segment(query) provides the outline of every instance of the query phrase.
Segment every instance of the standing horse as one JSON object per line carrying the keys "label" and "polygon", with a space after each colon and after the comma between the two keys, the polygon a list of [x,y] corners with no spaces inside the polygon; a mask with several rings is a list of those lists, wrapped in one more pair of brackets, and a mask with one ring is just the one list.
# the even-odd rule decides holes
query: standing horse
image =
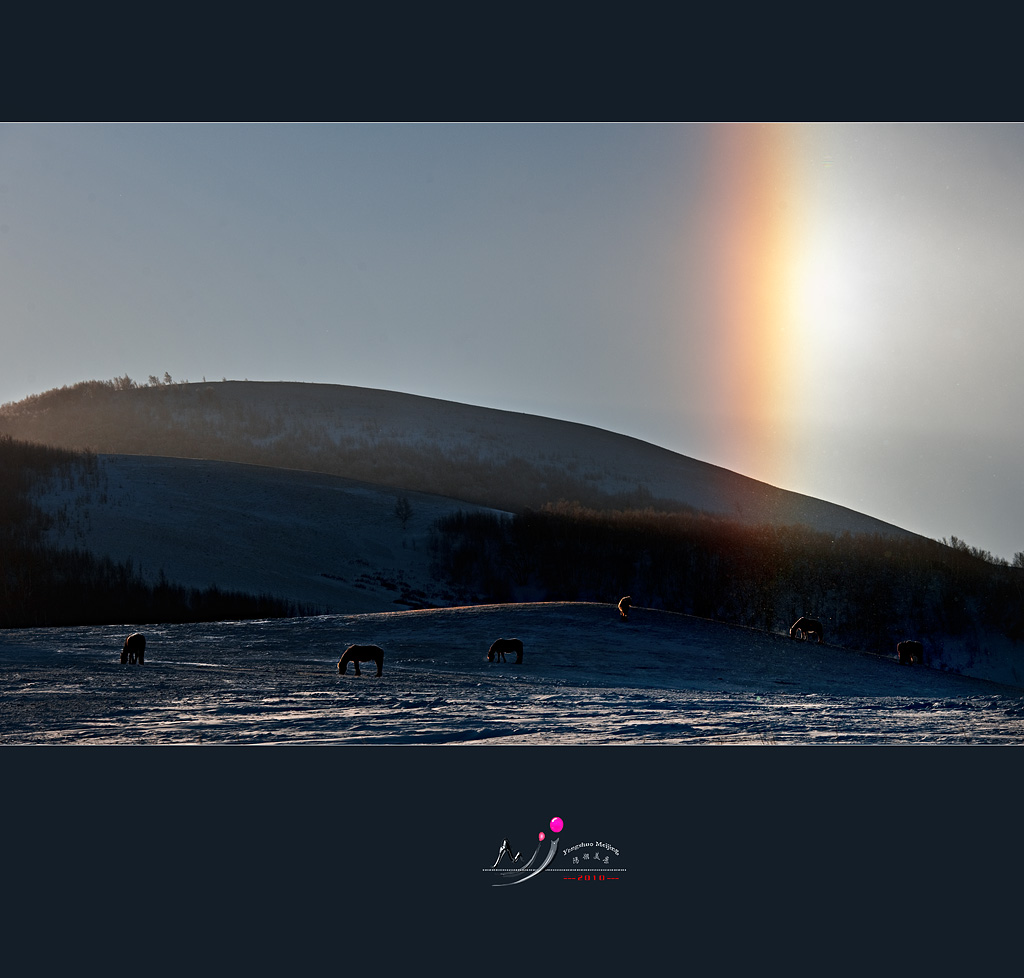
{"label": "standing horse", "polygon": [[130,663],[131,664],[143,664],[146,642],[145,636],[140,633],[132,633],[126,638],[122,648],[120,660],[122,664]]}
{"label": "standing horse", "polygon": [[802,616],[791,626],[789,634],[791,638],[796,638],[798,632],[805,641],[812,634],[816,636],[818,644],[823,641],[823,627],[820,621],[808,617]]}

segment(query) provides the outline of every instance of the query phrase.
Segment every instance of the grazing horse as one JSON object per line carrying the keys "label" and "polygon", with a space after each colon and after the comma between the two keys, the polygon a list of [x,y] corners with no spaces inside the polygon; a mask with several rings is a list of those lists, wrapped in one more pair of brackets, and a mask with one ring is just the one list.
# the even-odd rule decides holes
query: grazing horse
{"label": "grazing horse", "polygon": [[498,639],[490,646],[487,656],[488,661],[506,661],[506,654],[513,652],[516,654],[515,662],[521,664],[523,656],[523,644],[521,640],[517,639]]}
{"label": "grazing horse", "polygon": [[816,636],[818,644],[823,641],[823,627],[820,621],[808,617],[802,616],[790,628],[790,637],[795,639],[798,631],[801,635],[805,641],[812,633]]}
{"label": "grazing horse", "polygon": [[900,664],[924,663],[924,649],[921,642],[914,640],[906,640],[897,643],[897,650]]}
{"label": "grazing horse", "polygon": [[140,633],[132,633],[126,638],[122,648],[120,660],[122,664],[130,663],[131,664],[144,664],[144,657],[146,642],[145,636]]}
{"label": "grazing horse", "polygon": [[624,620],[628,619],[628,613],[631,606],[631,596],[625,596],[618,602],[618,608],[621,618]]}
{"label": "grazing horse", "polygon": [[346,649],[338,663],[338,669],[342,674],[347,673],[347,666],[349,662],[353,662],[355,675],[360,676],[359,662],[372,661],[376,663],[378,677],[382,675],[384,653],[382,649],[375,645],[352,645]]}

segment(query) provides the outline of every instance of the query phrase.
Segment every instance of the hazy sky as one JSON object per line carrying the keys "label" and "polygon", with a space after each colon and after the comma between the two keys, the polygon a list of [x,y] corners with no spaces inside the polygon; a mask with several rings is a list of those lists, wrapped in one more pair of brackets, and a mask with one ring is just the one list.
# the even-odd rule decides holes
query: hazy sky
{"label": "hazy sky", "polygon": [[1024,407],[1024,127],[987,125],[30,125],[0,125],[0,403],[83,380],[170,374],[176,380],[293,380],[384,388],[593,424],[858,510],[935,538],[956,536],[1006,559],[1024,549],[1022,420]]}

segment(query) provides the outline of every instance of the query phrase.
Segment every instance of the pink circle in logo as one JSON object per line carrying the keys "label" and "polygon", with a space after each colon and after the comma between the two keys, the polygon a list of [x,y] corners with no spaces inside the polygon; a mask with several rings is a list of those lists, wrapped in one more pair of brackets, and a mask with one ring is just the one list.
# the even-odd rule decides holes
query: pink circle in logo
{"label": "pink circle in logo", "polygon": [[561,832],[563,828],[563,820],[558,817],[553,817],[550,823],[551,830],[556,834]]}
{"label": "pink circle in logo", "polygon": [[543,831],[539,832],[539,841],[543,841],[545,837],[545,833]]}

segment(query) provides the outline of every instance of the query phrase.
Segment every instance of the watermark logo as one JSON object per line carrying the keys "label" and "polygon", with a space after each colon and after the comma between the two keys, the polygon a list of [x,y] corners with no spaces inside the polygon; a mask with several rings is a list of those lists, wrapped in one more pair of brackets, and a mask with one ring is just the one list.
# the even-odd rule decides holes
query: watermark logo
{"label": "watermark logo", "polygon": [[583,842],[563,849],[561,855],[566,858],[567,865],[562,874],[562,880],[574,882],[614,882],[623,880],[626,869],[619,865],[620,850],[605,842]]}
{"label": "watermark logo", "polygon": [[562,818],[555,816],[547,824],[546,828],[538,831],[536,848],[528,858],[506,838],[502,839],[494,863],[482,871],[490,875],[490,886],[509,886],[537,880],[546,872],[565,882],[620,882],[626,871],[620,864],[620,851],[606,842],[580,842],[560,846],[565,825]]}

